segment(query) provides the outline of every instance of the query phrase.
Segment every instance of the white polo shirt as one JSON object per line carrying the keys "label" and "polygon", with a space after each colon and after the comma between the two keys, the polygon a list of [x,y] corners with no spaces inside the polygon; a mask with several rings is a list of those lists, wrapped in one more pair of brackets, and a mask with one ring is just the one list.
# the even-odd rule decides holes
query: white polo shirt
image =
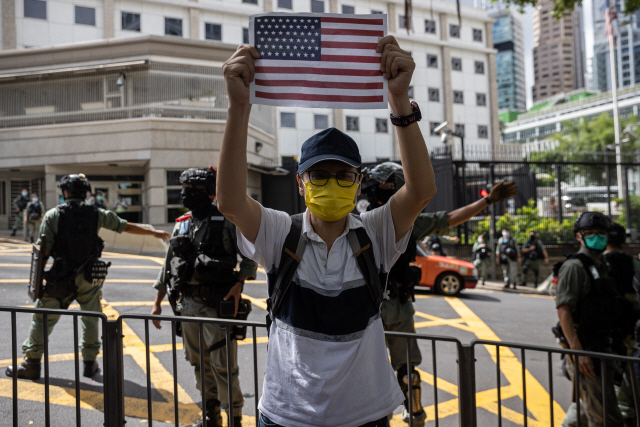
{"label": "white polo shirt", "polygon": [[[359,220],[349,216],[345,231],[337,238],[328,255],[326,244],[313,230],[306,212],[302,232],[308,242],[304,254],[271,328],[263,390],[258,409],[275,423],[288,427],[355,427],[381,418],[394,411],[405,400],[388,359],[379,307],[375,307],[346,236],[350,229],[364,227],[371,240],[376,264],[387,273],[404,250],[411,235],[410,230],[397,245],[390,207],[390,203],[362,215]],[[291,218],[287,213],[262,207],[262,218],[255,245],[251,244],[238,230],[238,246],[243,254],[259,263],[270,273],[279,266],[283,246],[291,225]]]}

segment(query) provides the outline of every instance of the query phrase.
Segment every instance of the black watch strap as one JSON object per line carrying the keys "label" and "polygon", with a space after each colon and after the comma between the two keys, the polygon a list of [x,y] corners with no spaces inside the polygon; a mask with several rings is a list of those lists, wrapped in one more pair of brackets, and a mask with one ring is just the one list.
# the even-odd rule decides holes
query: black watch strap
{"label": "black watch strap", "polygon": [[391,113],[390,115],[391,123],[395,126],[406,127],[412,124],[412,123],[420,121],[422,117],[418,104],[414,101],[411,101],[412,110],[412,114],[405,116],[396,116]]}

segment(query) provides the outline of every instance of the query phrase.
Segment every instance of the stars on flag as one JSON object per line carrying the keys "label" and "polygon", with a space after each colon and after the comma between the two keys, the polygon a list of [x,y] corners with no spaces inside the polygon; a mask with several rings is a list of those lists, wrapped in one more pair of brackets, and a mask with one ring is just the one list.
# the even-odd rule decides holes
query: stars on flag
{"label": "stars on flag", "polygon": [[[321,23],[319,19],[315,18],[290,17],[286,18],[256,18],[255,23],[256,45],[263,59],[270,59],[320,60],[321,54],[320,44],[321,30]],[[265,43],[265,37],[261,37],[266,35],[266,41],[272,43]]]}

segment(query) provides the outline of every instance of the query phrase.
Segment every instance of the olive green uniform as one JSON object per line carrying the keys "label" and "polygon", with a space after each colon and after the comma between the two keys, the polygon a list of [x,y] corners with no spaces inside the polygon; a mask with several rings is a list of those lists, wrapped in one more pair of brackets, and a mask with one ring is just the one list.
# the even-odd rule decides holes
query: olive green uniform
{"label": "olive green uniform", "polygon": [[[25,241],[29,241],[31,239],[37,240],[39,230],[42,222],[42,217],[37,220],[30,220],[27,216],[26,220],[28,221],[25,224]],[[29,202],[29,203],[24,211],[24,216],[26,216],[28,212],[30,207],[34,202]],[[41,212],[46,213],[45,208],[42,202],[38,202],[41,208]]]}
{"label": "olive green uniform", "polygon": [[[521,254],[525,258],[522,264],[522,283],[526,285],[527,275],[529,270],[533,271],[534,275],[534,283],[537,285],[539,281],[540,263],[541,259],[539,255],[537,259],[530,259],[529,254],[537,250],[533,250],[533,251]],[[544,261],[544,251],[546,250],[544,244],[540,240],[536,239],[531,246],[536,246],[539,250],[542,255]],[[523,249],[525,249],[526,242],[524,246],[523,244]]]}
{"label": "olive green uniform", "polygon": [[[206,349],[214,344],[226,338],[225,326],[204,323],[203,328],[205,346],[204,353],[204,360],[200,361],[199,332],[199,323],[182,322],[182,330],[185,358],[194,368],[197,390],[202,391],[200,365],[204,366],[205,392],[205,400],[218,399],[223,409],[228,410],[228,394],[227,351],[225,347],[220,348],[211,352]],[[237,247],[236,228],[231,222],[225,219],[223,229],[223,243],[225,251],[231,255],[241,254],[242,260],[240,264],[239,275],[255,280],[257,268],[257,263],[243,256]],[[216,309],[205,304],[200,297],[189,297],[181,295],[177,302],[176,309],[182,316],[215,318],[219,317]],[[237,363],[237,341],[233,340],[230,344],[231,356],[233,416],[241,416],[244,400],[239,382],[239,369]],[[174,255],[171,246],[169,246],[164,264],[153,287],[157,290],[163,292],[167,291],[165,282],[166,272],[170,270],[170,264]],[[210,218],[201,221],[192,216],[194,222],[193,243],[197,247],[204,236]],[[178,235],[182,224],[178,222],[175,226],[172,235]],[[187,285],[201,285],[192,278]]]}
{"label": "olive green uniform", "polygon": [[[473,260],[474,266],[478,269],[479,277],[483,282],[488,279],[487,275],[487,271],[490,263],[491,258],[492,257],[488,256],[484,259],[480,259],[479,257]],[[476,242],[472,248],[472,254],[474,254],[481,249],[485,245],[486,247],[486,242]]]}
{"label": "olive green uniform", "polygon": [[[413,333],[416,333],[413,316],[416,312],[410,298],[406,303],[401,303],[398,297],[383,300],[381,314],[385,331]],[[410,241],[409,244],[415,244],[426,236],[436,234],[443,234],[448,232],[449,228],[446,211],[442,211],[435,213],[424,213],[420,214],[414,223]],[[401,338],[386,337],[386,343],[390,353],[391,363],[394,370],[398,370],[402,365],[406,365],[406,340]],[[417,343],[414,342],[411,347],[411,361],[412,365],[420,365],[422,358]]]}
{"label": "olive green uniform", "polygon": [[[556,300],[556,308],[566,304],[571,307],[571,311],[575,311],[581,298],[586,296],[590,290],[591,285],[589,277],[582,264],[578,259],[570,259],[565,261],[559,271]],[[599,427],[604,425],[602,391],[602,376],[591,376],[580,373],[580,399],[586,416],[589,423],[587,427]],[[623,418],[618,408],[616,396],[612,382],[612,374],[608,380],[604,390],[608,408],[607,425],[611,427],[618,427],[623,425]],[[578,253],[584,254],[592,257],[598,274],[603,278],[607,273],[607,267],[590,253],[587,249],[581,247]],[[613,374],[614,370],[613,364],[607,363],[608,373]],[[572,425],[573,420],[565,419],[564,425]],[[597,350],[607,352],[606,348]]]}
{"label": "olive green uniform", "polygon": [[[21,194],[14,199],[12,204],[14,211],[18,209],[18,213],[15,217],[12,229],[17,231],[24,222],[23,214],[24,210],[19,208],[19,202],[24,199],[27,203],[31,200],[27,197],[23,197]],[[26,241],[26,227],[23,227],[23,232],[24,238]]]}
{"label": "olive green uniform", "polygon": [[[95,317],[81,317],[83,334],[80,343],[83,359],[87,361],[94,361],[99,353],[101,342],[99,336],[99,319]],[[78,294],[75,299],[84,311],[102,312],[101,300],[102,294],[102,286],[94,286],[84,278],[84,272],[80,272],[75,279]],[[44,328],[42,314],[33,314],[29,334],[22,347],[23,353],[29,358],[40,359],[44,350]],[[46,250],[51,251],[57,233],[60,212],[54,207],[45,213],[38,235],[46,234]],[[119,218],[115,213],[98,209],[98,229],[105,228],[120,233],[124,231],[128,221]],[[46,291],[42,298],[38,299],[35,304],[35,308],[58,309],[72,298],[72,295],[61,300],[54,298],[48,297]],[[56,315],[47,315],[47,334],[51,333],[60,316]],[[69,199],[68,202],[84,203],[85,202],[75,199]],[[41,244],[39,239],[37,244]]]}
{"label": "olive green uniform", "polygon": [[[507,257],[507,264],[501,264],[502,269],[503,273],[503,279],[506,285],[507,281],[508,281],[515,287],[517,280],[517,271],[518,267],[517,260],[513,260]],[[501,247],[503,237],[500,237],[497,242],[496,249],[496,259],[499,259],[500,253],[500,245]],[[518,254],[520,254],[517,243],[513,238],[515,248]]]}

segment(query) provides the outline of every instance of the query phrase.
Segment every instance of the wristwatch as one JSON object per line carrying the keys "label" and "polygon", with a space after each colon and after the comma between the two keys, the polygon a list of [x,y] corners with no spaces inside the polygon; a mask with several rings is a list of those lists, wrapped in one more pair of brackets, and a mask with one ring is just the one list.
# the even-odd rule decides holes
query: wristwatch
{"label": "wristwatch", "polygon": [[487,205],[491,205],[492,203],[488,196],[484,197],[484,199],[487,203]]}
{"label": "wristwatch", "polygon": [[422,116],[418,105],[415,101],[411,101],[412,110],[412,114],[405,116],[396,116],[391,113],[390,114],[391,123],[395,126],[406,127],[413,123],[421,120]]}

